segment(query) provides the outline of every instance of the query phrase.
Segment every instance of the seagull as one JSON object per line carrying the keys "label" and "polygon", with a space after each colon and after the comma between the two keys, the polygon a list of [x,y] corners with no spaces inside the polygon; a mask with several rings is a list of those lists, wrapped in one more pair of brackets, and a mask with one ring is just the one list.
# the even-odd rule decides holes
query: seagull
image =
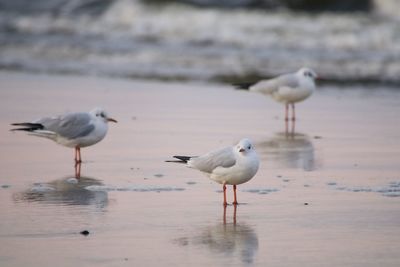
{"label": "seagull", "polygon": [[104,138],[108,129],[108,122],[118,122],[114,119],[110,118],[102,108],[96,108],[88,112],[66,113],[66,114],[54,117],[45,117],[32,122],[16,123],[10,124],[14,126],[20,126],[20,128],[11,129],[11,131],[25,131],[32,135],[50,139],[61,145],[68,147],[75,148],[75,163],[82,163],[80,148],[90,146],[96,144]]}
{"label": "seagull", "polygon": [[236,145],[213,151],[201,156],[174,156],[177,160],[166,162],[172,162],[185,163],[188,167],[199,170],[218,183],[223,185],[224,199],[223,205],[227,206],[226,195],[226,185],[233,185],[234,197],[233,205],[237,205],[236,189],[237,185],[247,182],[254,177],[258,170],[259,166],[259,159],[253,146],[252,142],[248,139],[244,138]]}
{"label": "seagull", "polygon": [[315,80],[319,77],[311,68],[303,67],[296,72],[281,75],[271,79],[263,80],[254,83],[240,84],[236,84],[237,87],[241,89],[249,89],[250,91],[270,95],[275,100],[285,104],[285,120],[289,121],[289,104],[292,108],[292,121],[295,121],[295,103],[302,101],[309,97],[314,91],[316,87]]}

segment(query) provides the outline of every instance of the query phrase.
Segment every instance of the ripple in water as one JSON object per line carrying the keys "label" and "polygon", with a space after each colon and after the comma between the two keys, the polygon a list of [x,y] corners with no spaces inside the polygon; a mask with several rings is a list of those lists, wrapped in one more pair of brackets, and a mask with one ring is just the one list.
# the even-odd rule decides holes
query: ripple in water
{"label": "ripple in water", "polygon": [[384,196],[389,197],[400,197],[400,181],[394,181],[384,186],[373,187],[369,186],[351,186],[353,187],[347,186],[339,185],[335,182],[329,182],[327,185],[336,190],[352,192],[370,192],[379,193]]}
{"label": "ripple in water", "polygon": [[122,186],[102,185],[90,185],[92,186],[88,186],[84,189],[92,191],[120,191],[141,192],[166,192],[177,191],[181,191],[185,190],[184,188],[169,186],[150,186],[136,185]]}

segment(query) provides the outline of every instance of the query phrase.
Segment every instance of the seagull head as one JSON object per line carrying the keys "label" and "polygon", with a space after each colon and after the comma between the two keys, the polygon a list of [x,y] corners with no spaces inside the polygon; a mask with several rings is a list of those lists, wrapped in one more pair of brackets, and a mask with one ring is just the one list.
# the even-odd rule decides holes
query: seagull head
{"label": "seagull head", "polygon": [[97,118],[105,122],[105,123],[110,122],[118,123],[117,122],[115,119],[109,117],[106,111],[102,108],[96,108],[89,112],[91,114]]}
{"label": "seagull head", "polygon": [[318,79],[318,74],[317,76],[316,72],[309,68],[305,67],[301,68],[301,69],[297,71],[297,74],[301,77],[305,77],[305,78],[313,80]]}
{"label": "seagull head", "polygon": [[246,155],[247,154],[255,150],[254,149],[252,142],[249,139],[245,138],[241,140],[240,141],[235,147],[235,150],[240,154]]}

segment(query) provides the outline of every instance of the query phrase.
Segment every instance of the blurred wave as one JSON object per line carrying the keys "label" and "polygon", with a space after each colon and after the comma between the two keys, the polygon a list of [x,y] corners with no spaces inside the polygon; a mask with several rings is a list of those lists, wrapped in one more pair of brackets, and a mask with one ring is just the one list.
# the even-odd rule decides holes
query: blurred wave
{"label": "blurred wave", "polygon": [[372,0],[149,0],[152,2],[163,3],[178,2],[191,4],[204,7],[212,7],[235,8],[239,7],[258,8],[265,8],[269,9],[280,8],[287,8],[296,10],[315,11],[341,11],[370,10],[372,7]]}
{"label": "blurred wave", "polygon": [[[271,76],[296,69],[304,65],[315,68],[320,75],[329,80],[344,82],[369,82],[400,83],[400,25],[399,21],[400,3],[392,0],[377,0],[372,4],[368,1],[363,1],[374,8],[369,12],[324,12],[312,13],[295,11],[284,8],[267,9],[266,3],[290,3],[286,7],[302,1],[264,1],[264,5],[254,9],[230,8],[232,4],[243,6],[255,1],[238,0],[228,1],[165,1],[161,4],[154,4],[154,1],[117,0],[0,0],[0,69],[55,73],[92,74],[130,78],[183,79],[228,81]],[[178,2],[208,2],[209,9]],[[226,9],[213,7],[224,3]],[[371,9],[360,7],[359,11]]]}

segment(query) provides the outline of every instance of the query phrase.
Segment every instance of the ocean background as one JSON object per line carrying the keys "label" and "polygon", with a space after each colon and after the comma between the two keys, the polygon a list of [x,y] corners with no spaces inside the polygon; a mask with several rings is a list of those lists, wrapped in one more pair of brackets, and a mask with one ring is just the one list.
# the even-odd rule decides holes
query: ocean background
{"label": "ocean background", "polygon": [[400,0],[348,1],[264,0],[226,0],[222,1],[210,0],[165,1],[111,0],[0,0],[0,69],[39,73],[95,75],[111,77],[160,79],[165,80],[189,80],[223,82],[233,82],[268,77],[307,66],[314,68],[326,81],[354,84],[376,83],[390,85],[400,85]]}

